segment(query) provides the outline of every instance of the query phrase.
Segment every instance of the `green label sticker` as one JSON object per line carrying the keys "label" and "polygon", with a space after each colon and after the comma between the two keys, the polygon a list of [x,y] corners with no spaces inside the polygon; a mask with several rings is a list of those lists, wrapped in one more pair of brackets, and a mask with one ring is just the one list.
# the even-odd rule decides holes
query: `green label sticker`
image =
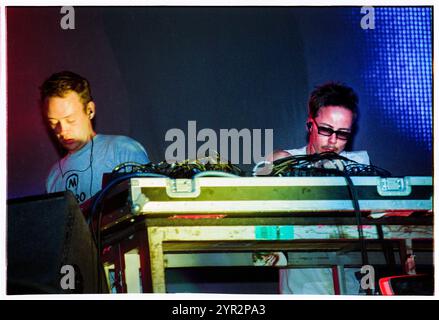
{"label": "green label sticker", "polygon": [[290,240],[294,239],[294,226],[256,226],[255,229],[255,239],[258,240]]}
{"label": "green label sticker", "polygon": [[282,240],[293,240],[294,238],[294,226],[280,226],[279,229],[279,239]]}

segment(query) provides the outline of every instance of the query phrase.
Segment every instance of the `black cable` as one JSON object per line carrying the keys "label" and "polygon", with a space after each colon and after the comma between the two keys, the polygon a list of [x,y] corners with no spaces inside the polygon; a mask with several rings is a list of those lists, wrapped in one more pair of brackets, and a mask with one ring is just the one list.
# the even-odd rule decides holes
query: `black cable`
{"label": "black cable", "polygon": [[362,226],[361,219],[361,213],[359,205],[358,196],[356,188],[353,183],[351,177],[348,177],[350,176],[346,174],[344,175],[343,175],[347,183],[348,188],[353,205],[356,218],[357,228],[360,242],[361,246],[362,260],[363,265],[368,265],[368,259],[365,242]]}
{"label": "black cable", "polygon": [[150,162],[144,165],[140,165],[135,163],[129,162],[121,164],[113,170],[113,173],[117,173],[121,170],[127,170],[128,167],[132,171],[162,174],[170,178],[178,179],[179,178],[184,178],[188,179],[192,178],[197,174],[202,172],[211,171],[224,172],[233,174],[239,176],[243,176],[246,174],[239,167],[229,162],[221,162],[220,158],[207,157],[205,158],[190,160],[189,159],[179,162],[168,163],[166,160],[155,164]]}
{"label": "black cable", "polygon": [[[350,176],[344,172],[344,177],[346,181],[353,205],[355,213],[358,235],[360,244],[360,248],[362,260],[362,265],[364,266],[369,265],[369,263],[366,243],[363,232],[361,220],[361,214],[358,197],[357,191],[355,185],[354,185]],[[369,296],[372,294],[370,289],[367,289],[366,292]]]}
{"label": "black cable", "polygon": [[[112,171],[113,174],[118,173],[123,170],[125,173],[129,173],[140,172],[144,171],[146,165],[135,162],[125,162],[116,166]],[[126,170],[129,168],[131,170]]]}
{"label": "black cable", "polygon": [[[332,152],[325,152],[325,153],[306,155],[300,155],[292,156],[276,160],[272,164],[272,169],[269,175],[264,174],[263,176],[340,176],[343,171],[347,173],[350,176],[372,176],[391,177],[391,172],[373,165],[368,165],[362,164]],[[324,166],[330,162],[334,167],[333,169],[329,169]],[[337,161],[342,165],[342,168],[338,168]]]}

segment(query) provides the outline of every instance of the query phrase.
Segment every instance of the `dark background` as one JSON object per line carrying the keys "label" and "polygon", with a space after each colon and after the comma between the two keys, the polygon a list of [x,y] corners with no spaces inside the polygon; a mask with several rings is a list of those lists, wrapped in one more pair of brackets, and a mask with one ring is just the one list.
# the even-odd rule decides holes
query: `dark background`
{"label": "dark background", "polygon": [[[352,146],[352,150],[368,150],[372,163],[399,175],[432,175],[432,140],[431,95],[424,96],[423,107],[412,96],[423,90],[431,93],[431,70],[424,65],[431,66],[431,13],[414,17],[422,22],[411,29],[410,20],[392,19],[392,26],[379,23],[385,18],[376,7],[376,30],[362,30],[360,7],[129,7],[75,7],[75,30],[62,30],[60,26],[60,7],[8,8],[7,13],[7,125],[8,198],[44,193],[44,180],[51,166],[60,156],[43,123],[38,102],[40,84],[52,73],[68,69],[89,78],[97,108],[96,129],[98,133],[127,135],[139,141],[146,148],[153,162],[164,161],[166,148],[165,133],[172,128],[179,128],[187,133],[187,120],[197,120],[197,129],[211,128],[218,132],[222,128],[274,129],[274,149],[290,149],[306,145],[305,123],[307,97],[315,86],[330,80],[341,81],[353,87],[359,95],[361,108],[357,134]],[[419,42],[419,36],[413,32],[424,27],[422,38],[430,44],[430,48],[392,45],[387,41],[401,35]],[[419,63],[411,65],[397,59],[407,52],[427,52]],[[389,73],[390,67],[384,70],[378,62],[383,61],[383,53],[394,73]],[[381,98],[398,91],[399,102]],[[421,75],[423,79],[413,78],[412,74]],[[410,112],[403,108],[410,105]]]}

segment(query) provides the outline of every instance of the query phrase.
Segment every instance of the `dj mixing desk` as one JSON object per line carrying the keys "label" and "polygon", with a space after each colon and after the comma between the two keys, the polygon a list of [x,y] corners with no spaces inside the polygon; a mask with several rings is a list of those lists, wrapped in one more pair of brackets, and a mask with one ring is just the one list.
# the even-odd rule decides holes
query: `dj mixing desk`
{"label": "dj mixing desk", "polygon": [[[399,270],[404,267],[408,256],[416,254],[418,264],[432,265],[433,245],[432,178],[411,176],[386,178],[374,177],[351,177],[351,183],[344,177],[204,177],[190,179],[177,179],[146,177],[132,178],[115,187],[104,202],[101,230],[103,242],[103,256],[111,282],[117,292],[167,292],[166,268],[232,267],[265,267],[284,268],[330,266],[342,275],[344,267],[360,267],[365,264],[364,255],[366,251],[367,263],[374,266],[384,266],[390,270]],[[261,255],[274,254],[281,257],[276,263],[264,264]],[[135,252],[135,260],[127,254]]]}

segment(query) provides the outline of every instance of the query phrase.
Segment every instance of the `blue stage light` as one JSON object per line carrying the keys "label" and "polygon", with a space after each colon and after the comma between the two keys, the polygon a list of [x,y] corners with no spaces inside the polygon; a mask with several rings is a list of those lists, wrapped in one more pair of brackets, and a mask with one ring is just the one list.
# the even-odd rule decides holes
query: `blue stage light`
{"label": "blue stage light", "polygon": [[[365,68],[362,73],[367,91],[371,98],[371,108],[378,108],[374,112],[379,112],[381,121],[380,125],[384,127],[395,128],[402,134],[430,151],[432,150],[432,39],[431,35],[432,21],[432,9],[428,7],[375,7],[375,29],[363,30],[363,37],[362,50],[366,61]],[[359,8],[352,8],[352,19],[358,24],[358,19],[361,15]]]}

